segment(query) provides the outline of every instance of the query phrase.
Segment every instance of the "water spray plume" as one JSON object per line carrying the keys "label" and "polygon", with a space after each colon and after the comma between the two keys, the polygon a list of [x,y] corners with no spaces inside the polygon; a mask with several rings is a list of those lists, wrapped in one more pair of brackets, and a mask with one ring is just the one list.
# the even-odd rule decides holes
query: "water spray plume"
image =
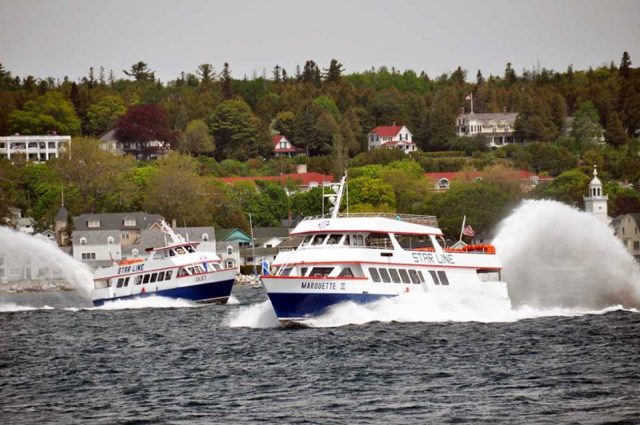
{"label": "water spray plume", "polygon": [[37,238],[9,228],[0,226],[0,256],[6,258],[12,257],[18,258],[26,263],[37,264],[41,267],[56,268],[60,269],[65,280],[69,282],[84,298],[91,299],[91,295],[93,280],[92,273],[88,266],[74,259],[62,251],[54,244],[46,240]]}
{"label": "water spray plume", "polygon": [[636,309],[640,307],[640,268],[621,243],[613,234],[613,230],[591,215],[557,202],[548,200],[536,201],[531,200],[524,202],[508,217],[501,224],[494,244],[504,266],[503,279],[508,282],[509,296],[514,307],[526,305],[531,307],[546,308],[558,307],[599,309],[615,305]]}

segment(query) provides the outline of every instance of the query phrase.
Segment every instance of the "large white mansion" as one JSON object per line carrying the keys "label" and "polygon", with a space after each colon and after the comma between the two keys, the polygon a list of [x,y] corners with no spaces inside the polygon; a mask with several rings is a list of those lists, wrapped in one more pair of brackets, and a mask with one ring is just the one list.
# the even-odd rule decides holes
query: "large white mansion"
{"label": "large white mansion", "polygon": [[11,160],[12,157],[22,156],[28,161],[33,161],[40,162],[59,157],[63,151],[69,148],[71,144],[71,136],[47,135],[34,135],[26,136],[17,135],[13,136],[0,137],[0,159],[6,159]]}

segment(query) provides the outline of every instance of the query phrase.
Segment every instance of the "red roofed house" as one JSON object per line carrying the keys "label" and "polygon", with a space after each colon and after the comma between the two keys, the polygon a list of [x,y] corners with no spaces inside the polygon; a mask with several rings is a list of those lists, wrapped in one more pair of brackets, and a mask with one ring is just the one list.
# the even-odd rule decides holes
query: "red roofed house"
{"label": "red roofed house", "polygon": [[304,149],[296,147],[283,135],[278,134],[273,137],[274,148],[273,151],[275,157],[291,157],[305,153]]}
{"label": "red roofed house", "polygon": [[270,181],[278,183],[285,187],[285,191],[290,195],[290,194],[286,186],[287,182],[291,182],[297,184],[300,191],[308,191],[316,187],[329,186],[334,182],[333,176],[312,172],[306,172],[306,165],[298,165],[298,173],[283,174],[278,176],[261,176],[239,177],[223,177],[219,179],[225,183],[232,184],[241,181]]}
{"label": "red roofed house", "polygon": [[[475,181],[481,181],[486,177],[484,172],[480,171],[464,171],[460,172],[432,172],[423,174],[428,180],[434,182],[434,190],[445,190],[449,189],[451,182],[456,181],[468,182]],[[540,183],[551,181],[552,177],[535,175],[535,173],[524,170],[513,170],[505,173],[501,176],[501,180],[508,180],[520,182],[524,190],[531,190]]]}
{"label": "red roofed house", "polygon": [[391,126],[380,126],[376,127],[368,133],[368,146],[369,150],[375,149],[381,147],[401,149],[406,153],[412,152],[417,149],[412,140],[413,137],[411,132],[404,126],[398,126],[394,124]]}

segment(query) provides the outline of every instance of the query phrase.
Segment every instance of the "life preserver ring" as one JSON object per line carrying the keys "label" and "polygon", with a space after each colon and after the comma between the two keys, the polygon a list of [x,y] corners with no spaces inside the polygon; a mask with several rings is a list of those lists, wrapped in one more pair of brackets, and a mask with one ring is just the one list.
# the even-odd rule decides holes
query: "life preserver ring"
{"label": "life preserver ring", "polygon": [[118,261],[117,265],[125,265],[139,263],[144,261],[144,259],[140,258],[133,258],[131,259],[126,259]]}

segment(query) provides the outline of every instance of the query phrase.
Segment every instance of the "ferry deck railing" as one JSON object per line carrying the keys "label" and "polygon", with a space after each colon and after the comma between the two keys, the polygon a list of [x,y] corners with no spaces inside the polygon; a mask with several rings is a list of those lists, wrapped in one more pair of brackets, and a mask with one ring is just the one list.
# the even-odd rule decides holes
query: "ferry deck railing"
{"label": "ferry deck railing", "polygon": [[[410,214],[380,213],[374,213],[369,212],[365,213],[342,213],[338,214],[338,218],[386,218],[416,224],[437,227],[437,218],[433,216]],[[329,219],[332,217],[328,215],[315,216],[306,217],[301,221],[306,221],[322,219]]]}

